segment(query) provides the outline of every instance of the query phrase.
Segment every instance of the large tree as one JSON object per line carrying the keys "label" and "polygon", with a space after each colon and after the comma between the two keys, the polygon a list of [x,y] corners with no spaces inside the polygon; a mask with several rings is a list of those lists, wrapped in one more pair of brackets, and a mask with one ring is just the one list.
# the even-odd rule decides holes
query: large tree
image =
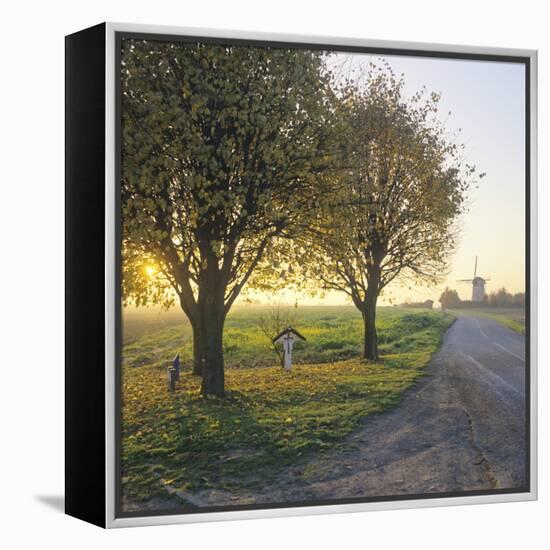
{"label": "large tree", "polygon": [[364,358],[378,360],[376,324],[376,307],[379,294],[396,279],[412,278],[422,282],[435,283],[444,275],[448,256],[454,248],[456,219],[464,210],[468,188],[475,177],[475,168],[462,162],[462,147],[449,138],[447,129],[438,120],[438,94],[421,92],[409,97],[405,94],[403,78],[397,78],[388,66],[373,68],[368,79],[362,84],[348,83],[341,88],[341,134],[339,191],[321,211],[307,251],[317,256],[315,273],[324,288],[346,293],[361,313],[364,321]]}
{"label": "large tree", "polygon": [[329,128],[330,77],[325,73],[321,53],[306,50],[133,40],[123,41],[122,62],[122,139],[123,285],[125,301],[139,305],[179,302],[193,329],[194,372],[202,375],[202,393],[222,396],[224,391],[223,328],[227,313],[274,242],[291,238],[299,225],[301,214],[313,206],[322,181],[318,176],[327,162],[325,136]]}

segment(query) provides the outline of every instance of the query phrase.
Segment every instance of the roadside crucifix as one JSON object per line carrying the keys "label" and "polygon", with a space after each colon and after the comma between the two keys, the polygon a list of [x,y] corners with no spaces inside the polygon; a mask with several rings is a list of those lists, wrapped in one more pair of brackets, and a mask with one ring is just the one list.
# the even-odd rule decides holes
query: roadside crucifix
{"label": "roadside crucifix", "polygon": [[284,360],[284,368],[289,371],[291,370],[292,360],[292,351],[293,345],[296,340],[300,340],[305,341],[306,339],[294,329],[292,327],[288,327],[272,339],[275,344],[279,343],[283,343]]}

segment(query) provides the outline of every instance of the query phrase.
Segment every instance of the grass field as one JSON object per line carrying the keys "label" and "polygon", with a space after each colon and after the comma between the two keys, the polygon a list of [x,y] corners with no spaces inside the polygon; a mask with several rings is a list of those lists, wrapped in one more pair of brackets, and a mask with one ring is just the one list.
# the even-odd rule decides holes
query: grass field
{"label": "grass field", "polygon": [[[300,306],[296,313],[295,327],[308,340],[294,344],[293,363],[324,363],[352,358],[361,353],[363,333],[363,323],[359,312],[354,306]],[[123,362],[130,367],[143,365],[166,364],[179,352],[184,368],[190,369],[192,356],[192,333],[190,325],[181,311],[173,311],[166,314],[135,313],[125,317],[123,328],[124,351]],[[273,353],[269,339],[263,334],[260,325],[261,318],[269,315],[271,310],[266,306],[249,305],[234,307],[226,321],[224,333],[224,358],[227,367],[243,367],[276,366],[278,357]],[[428,328],[440,316],[437,312],[388,308],[378,308],[377,324],[380,350],[382,354],[415,351],[428,343],[422,329]]]}
{"label": "grass field", "polygon": [[366,416],[380,412],[398,403],[404,391],[423,375],[423,369],[440,343],[443,334],[454,319],[453,315],[426,311],[380,308],[378,327],[383,357],[377,364],[361,361],[362,320],[354,308],[345,306],[300,308],[296,328],[308,339],[300,348],[296,346],[293,358],[300,362],[290,373],[276,366],[276,356],[269,351],[269,343],[257,325],[263,308],[250,306],[237,309],[229,316],[224,334],[226,357],[226,399],[202,398],[199,394],[200,380],[186,371],[182,375],[175,392],[169,393],[166,388],[166,363],[178,351],[189,363],[191,334],[188,326],[166,324],[146,334],[132,333],[126,324],[123,369],[122,483],[124,496],[138,501],[165,495],[167,486],[181,492],[210,487],[230,491],[235,488],[268,481],[276,476],[280,468],[306,458],[311,452],[321,452],[337,444]]}
{"label": "grass field", "polygon": [[480,316],[492,319],[520,334],[525,334],[525,310],[522,308],[512,308],[508,309],[504,308],[477,308],[472,310],[464,309],[457,310],[453,312],[458,315],[460,314],[476,316]]}

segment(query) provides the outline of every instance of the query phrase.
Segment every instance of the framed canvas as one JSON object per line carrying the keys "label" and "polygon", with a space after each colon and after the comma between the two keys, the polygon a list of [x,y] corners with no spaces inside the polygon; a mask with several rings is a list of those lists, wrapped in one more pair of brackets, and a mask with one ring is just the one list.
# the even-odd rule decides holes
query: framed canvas
{"label": "framed canvas", "polygon": [[106,23],[66,36],[66,513],[103,527],[116,527],[261,517],[532,500],[537,492],[536,445],[536,55],[534,51]]}

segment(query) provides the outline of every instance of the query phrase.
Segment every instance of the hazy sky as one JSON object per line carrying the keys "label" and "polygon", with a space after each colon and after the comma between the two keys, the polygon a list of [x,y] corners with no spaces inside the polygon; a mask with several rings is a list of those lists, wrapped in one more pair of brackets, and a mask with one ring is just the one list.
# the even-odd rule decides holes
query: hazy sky
{"label": "hazy sky", "polygon": [[[383,56],[397,75],[404,73],[407,93],[412,94],[425,85],[427,90],[441,93],[441,112],[448,128],[452,131],[461,128],[460,141],[466,144],[466,161],[487,174],[478,187],[470,192],[470,211],[461,218],[462,236],[450,263],[450,271],[446,281],[436,288],[417,287],[409,289],[395,285],[389,289],[396,301],[420,301],[430,298],[436,301],[445,285],[455,288],[463,299],[471,299],[471,286],[456,280],[473,277],[475,255],[478,255],[478,275],[488,278],[487,292],[494,291],[503,286],[513,292],[524,291],[525,235],[525,69],[523,64],[393,56]],[[377,56],[353,54],[353,60],[347,66],[353,65],[357,69],[371,61],[381,61]],[[332,304],[345,303],[345,298],[339,294],[330,294],[322,301]],[[294,299],[288,292],[272,297],[271,301]],[[337,62],[348,58],[349,54],[338,54]],[[304,297],[298,297],[300,303],[312,303]],[[387,303],[388,295],[380,302]]]}

